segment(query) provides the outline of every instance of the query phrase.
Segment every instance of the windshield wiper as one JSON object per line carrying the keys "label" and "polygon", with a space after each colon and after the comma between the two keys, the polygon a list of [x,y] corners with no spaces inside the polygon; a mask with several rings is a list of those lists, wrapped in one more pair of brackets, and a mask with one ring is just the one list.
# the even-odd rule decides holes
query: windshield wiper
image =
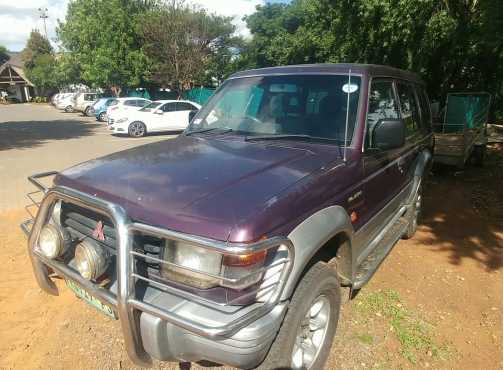
{"label": "windshield wiper", "polygon": [[317,137],[308,135],[298,134],[279,134],[275,135],[274,134],[270,135],[247,136],[244,141],[251,141],[274,140],[285,140],[283,139],[292,140],[316,141],[338,142],[341,140],[333,139],[334,138]]}
{"label": "windshield wiper", "polygon": [[210,128],[192,131],[185,133],[186,136],[189,136],[193,134],[210,132],[213,131],[218,130],[222,130],[218,133],[223,134],[228,133],[233,131],[232,129],[228,128],[222,128],[217,127],[213,128]]}

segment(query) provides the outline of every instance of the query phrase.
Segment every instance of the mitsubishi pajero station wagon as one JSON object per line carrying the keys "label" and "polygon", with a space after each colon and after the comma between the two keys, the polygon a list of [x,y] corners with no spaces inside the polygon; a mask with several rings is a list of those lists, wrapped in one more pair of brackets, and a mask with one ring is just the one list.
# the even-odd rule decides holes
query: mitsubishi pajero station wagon
{"label": "mitsubishi pajero station wagon", "polygon": [[[28,250],[39,286],[48,293],[58,295],[52,274],[61,276],[73,292],[105,314],[119,320],[129,356],[138,365],[147,366],[155,359],[166,361],[209,361],[241,368],[284,369],[323,369],[336,331],[342,294],[349,295],[366,284],[398,240],[414,236],[420,215],[422,187],[432,156],[431,111],[423,82],[414,74],[384,66],[347,64],[317,64],[258,69],[233,74],[193,118],[189,126],[179,137],[138,147],[83,163],[59,173],[47,172],[29,177],[45,194],[36,218],[21,225],[29,237]],[[51,188],[44,187],[41,177],[55,175]]]}

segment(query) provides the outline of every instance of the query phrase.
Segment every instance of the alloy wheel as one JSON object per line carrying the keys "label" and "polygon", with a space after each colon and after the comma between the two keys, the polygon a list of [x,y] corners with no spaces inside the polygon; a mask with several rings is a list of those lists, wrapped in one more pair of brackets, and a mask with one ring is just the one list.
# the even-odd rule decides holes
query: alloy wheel
{"label": "alloy wheel", "polygon": [[132,122],[129,128],[129,132],[131,136],[136,137],[140,137],[144,136],[145,132],[145,128],[143,124],[140,122]]}
{"label": "alloy wheel", "polygon": [[310,369],[317,358],[325,340],[330,318],[331,305],[329,299],[322,295],[317,297],[311,305],[300,325],[298,329],[291,360],[293,369]]}

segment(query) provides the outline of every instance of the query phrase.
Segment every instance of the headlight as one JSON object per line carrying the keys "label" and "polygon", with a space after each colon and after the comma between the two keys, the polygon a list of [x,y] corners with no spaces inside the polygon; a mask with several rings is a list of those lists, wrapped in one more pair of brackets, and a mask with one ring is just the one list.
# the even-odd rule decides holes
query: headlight
{"label": "headlight", "polygon": [[50,224],[46,224],[41,230],[39,235],[38,244],[39,249],[42,254],[48,258],[53,259],[58,257],[62,255],[66,250],[69,237],[66,231],[57,227],[57,226]]}
{"label": "headlight", "polygon": [[163,259],[170,263],[161,265],[161,275],[167,279],[201,289],[207,289],[219,286],[227,287],[233,289],[243,289],[261,280],[262,274],[258,272],[254,273],[263,266],[267,255],[267,251],[261,251],[250,255],[234,256],[226,255],[210,250],[185,243],[168,240],[165,244],[163,255]]}
{"label": "headlight", "polygon": [[123,118],[119,119],[115,122],[118,123],[123,123],[127,121],[129,119],[127,118]]}
{"label": "headlight", "polygon": [[[164,260],[179,266],[165,264],[162,266],[161,273],[165,278],[202,289],[207,289],[218,285],[220,279],[205,275],[208,274],[218,276],[221,270],[222,255],[218,253],[202,248],[179,242],[171,241],[166,241],[164,249]],[[203,273],[195,272],[199,271]]]}
{"label": "headlight", "polygon": [[95,280],[105,273],[108,266],[108,259],[107,254],[100,245],[84,240],[76,246],[74,260],[75,266],[82,277],[88,280]]}

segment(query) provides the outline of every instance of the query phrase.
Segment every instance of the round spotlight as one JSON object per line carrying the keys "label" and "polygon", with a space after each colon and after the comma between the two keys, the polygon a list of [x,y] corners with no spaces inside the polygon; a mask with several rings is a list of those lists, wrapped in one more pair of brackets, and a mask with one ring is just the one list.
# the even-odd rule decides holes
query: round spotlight
{"label": "round spotlight", "polygon": [[46,224],[41,230],[38,241],[38,246],[41,253],[48,258],[53,259],[58,257],[62,255],[66,248],[67,244],[66,242],[67,240],[65,231],[51,224]]}
{"label": "round spotlight", "polygon": [[102,247],[89,241],[85,240],[76,245],[74,261],[76,268],[83,278],[90,280],[94,280],[101,276],[106,271],[108,264],[108,260],[106,252],[104,251]]}

